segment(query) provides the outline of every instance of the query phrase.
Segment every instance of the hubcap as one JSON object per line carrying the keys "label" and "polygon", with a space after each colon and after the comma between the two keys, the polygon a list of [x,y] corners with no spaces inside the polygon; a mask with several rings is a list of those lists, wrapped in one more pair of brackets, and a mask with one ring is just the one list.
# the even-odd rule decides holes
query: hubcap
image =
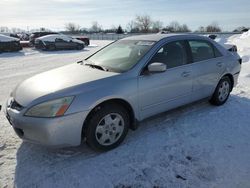
{"label": "hubcap", "polygon": [[227,98],[229,94],[230,86],[228,82],[227,81],[223,81],[220,86],[218,91],[219,93],[219,99],[221,102],[227,99]]}
{"label": "hubcap", "polygon": [[99,144],[104,145],[111,145],[115,143],[121,136],[123,132],[124,128],[124,120],[121,115],[120,115],[117,113],[111,113],[109,114],[108,114],[101,119],[96,128],[95,135],[97,140]]}

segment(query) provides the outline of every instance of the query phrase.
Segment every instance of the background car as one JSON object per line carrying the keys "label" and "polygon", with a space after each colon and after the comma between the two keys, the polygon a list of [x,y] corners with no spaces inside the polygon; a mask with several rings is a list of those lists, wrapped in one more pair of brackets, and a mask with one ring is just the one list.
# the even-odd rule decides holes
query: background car
{"label": "background car", "polygon": [[2,52],[6,52],[17,51],[22,50],[22,48],[20,44],[20,40],[16,38],[7,36],[5,35],[0,34],[0,53]]}
{"label": "background car", "polygon": [[56,32],[35,32],[31,34],[29,38],[30,44],[33,45],[34,45],[35,41],[35,39],[43,36],[54,34],[60,34]]}
{"label": "background car", "polygon": [[67,50],[71,49],[78,50],[82,50],[85,46],[84,42],[81,41],[73,38],[69,36],[60,34],[56,34],[54,35],[50,35],[38,38],[35,41],[35,46],[37,49],[48,50]]}
{"label": "background car", "polygon": [[90,43],[90,41],[88,37],[82,36],[78,36],[80,37],[74,37],[75,39],[83,41],[87,47]]}
{"label": "background car", "polygon": [[30,35],[27,33],[23,32],[21,33],[17,33],[17,35],[21,41],[29,41]]}

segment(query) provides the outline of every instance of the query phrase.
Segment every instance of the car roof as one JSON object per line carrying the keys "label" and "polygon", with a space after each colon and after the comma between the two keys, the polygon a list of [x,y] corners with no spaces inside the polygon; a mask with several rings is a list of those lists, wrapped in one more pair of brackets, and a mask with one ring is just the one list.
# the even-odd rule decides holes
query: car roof
{"label": "car roof", "polygon": [[47,35],[39,37],[38,39],[43,40],[48,40],[46,41],[55,40],[57,38],[63,38],[61,39],[66,38],[71,38],[71,37],[66,35],[60,34],[49,34],[51,35]]}
{"label": "car roof", "polygon": [[39,32],[34,32],[31,34],[43,34],[48,33],[57,34],[59,32],[46,31],[43,31]]}
{"label": "car roof", "polygon": [[209,37],[200,36],[195,34],[148,34],[146,35],[137,35],[129,37],[124,38],[121,40],[142,40],[153,41],[157,41],[155,42],[162,40],[162,39],[171,38],[177,38],[175,39],[182,38],[180,39],[189,38],[206,39]]}

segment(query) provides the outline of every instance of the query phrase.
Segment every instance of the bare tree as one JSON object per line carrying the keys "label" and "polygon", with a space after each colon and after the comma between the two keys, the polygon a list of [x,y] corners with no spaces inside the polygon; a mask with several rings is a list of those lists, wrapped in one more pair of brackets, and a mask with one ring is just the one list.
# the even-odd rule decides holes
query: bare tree
{"label": "bare tree", "polygon": [[163,27],[163,22],[159,21],[154,21],[152,24],[152,32],[159,32]]}
{"label": "bare tree", "polygon": [[130,23],[129,21],[126,27],[128,31],[129,32],[133,33],[137,33],[141,31],[140,30],[137,26],[135,21],[131,20]]}
{"label": "bare tree", "polygon": [[14,33],[21,33],[23,30],[19,28],[13,27],[15,28],[11,28],[11,32]]}
{"label": "bare tree", "polygon": [[137,15],[135,19],[135,23],[136,25],[140,30],[140,31],[148,33],[146,32],[149,32],[150,28],[152,25],[152,21],[150,16],[148,15]]}
{"label": "bare tree", "polygon": [[204,26],[200,26],[197,31],[198,32],[206,32],[206,28]]}
{"label": "bare tree", "polygon": [[92,22],[92,25],[90,29],[92,32],[101,32],[102,31],[102,27],[97,21],[93,21],[95,22]]}
{"label": "bare tree", "polygon": [[70,22],[65,24],[65,29],[70,32],[73,33],[79,32],[80,30],[80,26],[74,23]]}
{"label": "bare tree", "polygon": [[174,21],[172,22],[165,28],[163,29],[169,32],[190,32],[190,30],[186,24],[184,24],[182,25],[177,22],[178,21]]}
{"label": "bare tree", "polygon": [[169,28],[173,31],[171,32],[178,32],[179,31],[181,26],[180,25],[177,21],[173,21],[169,24]]}
{"label": "bare tree", "polygon": [[0,32],[10,32],[10,29],[8,27],[2,26],[0,28]]}
{"label": "bare tree", "polygon": [[163,22],[158,20],[153,21],[149,15],[138,15],[134,18],[136,19],[131,21],[127,24],[127,30],[130,32],[135,32],[133,31],[140,32],[146,32],[144,33],[151,32],[158,32],[162,30],[166,32],[189,32],[191,31],[186,24],[181,25],[176,21],[171,22],[169,25],[164,28],[163,27]]}
{"label": "bare tree", "polygon": [[221,32],[221,28],[219,27],[218,23],[214,22],[210,24],[206,27],[206,32]]}
{"label": "bare tree", "polygon": [[186,24],[184,24],[180,26],[180,32],[190,32],[191,31]]}
{"label": "bare tree", "polygon": [[126,26],[127,29],[130,33],[135,27],[135,22],[132,20],[128,22]]}

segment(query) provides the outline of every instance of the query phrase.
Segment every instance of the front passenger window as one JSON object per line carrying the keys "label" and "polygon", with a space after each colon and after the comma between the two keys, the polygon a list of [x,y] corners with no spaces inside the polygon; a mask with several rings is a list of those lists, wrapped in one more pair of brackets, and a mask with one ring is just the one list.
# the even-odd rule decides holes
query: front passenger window
{"label": "front passenger window", "polygon": [[185,47],[182,41],[175,41],[177,42],[172,42],[165,45],[161,48],[158,51],[153,57],[151,60],[151,63],[156,62],[158,62],[163,63],[167,65],[167,69],[177,67],[183,65],[187,63],[187,56]]}

